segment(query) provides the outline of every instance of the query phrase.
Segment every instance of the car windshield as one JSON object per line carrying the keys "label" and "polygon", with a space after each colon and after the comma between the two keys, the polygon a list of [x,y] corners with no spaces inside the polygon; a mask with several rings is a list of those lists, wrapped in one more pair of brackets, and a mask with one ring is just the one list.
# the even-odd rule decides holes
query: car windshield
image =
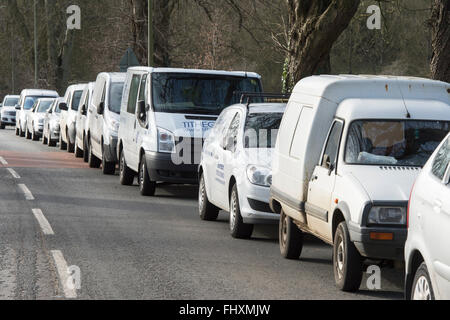
{"label": "car windshield", "polygon": [[245,127],[245,143],[244,141],[245,148],[274,148],[276,141],[279,128],[283,117],[283,113],[250,113],[247,117]]}
{"label": "car windshield", "polygon": [[357,121],[353,122],[349,130],[346,148],[345,161],[350,164],[371,165],[400,166],[410,166],[423,167],[429,158],[442,141],[447,135],[450,129],[450,122],[440,121],[401,121],[378,120],[374,121]]}
{"label": "car windshield", "polygon": [[3,106],[6,107],[13,107],[17,105],[19,100],[19,98],[6,98],[4,103]]}
{"label": "car windshield", "polygon": [[121,103],[124,83],[122,82],[119,82],[115,83],[111,83],[110,87],[109,98],[109,110],[115,113],[120,114]]}
{"label": "car windshield", "polygon": [[53,103],[52,101],[44,101],[40,102],[40,103],[36,112],[39,113],[44,113],[50,108]]}
{"label": "car windshield", "polygon": [[177,113],[202,114],[219,115],[223,109],[234,103],[238,103],[240,98],[239,92],[261,92],[261,85],[259,79],[239,77],[202,74],[172,73],[155,73],[152,77],[152,85],[153,107],[156,112]]}
{"label": "car windshield", "polygon": [[82,90],[80,91],[75,91],[73,95],[71,109],[75,111],[79,111],[78,110],[80,104],[81,98],[83,92]]}
{"label": "car windshield", "polygon": [[25,98],[24,105],[24,110],[29,110],[33,108],[34,104],[37,99],[54,98],[56,97],[44,96],[28,96]]}

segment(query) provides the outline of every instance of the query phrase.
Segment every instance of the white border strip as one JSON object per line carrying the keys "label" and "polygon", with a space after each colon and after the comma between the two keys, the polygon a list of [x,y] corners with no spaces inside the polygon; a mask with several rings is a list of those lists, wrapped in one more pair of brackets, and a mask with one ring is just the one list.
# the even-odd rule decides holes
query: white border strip
{"label": "white border strip", "polygon": [[25,196],[26,200],[30,201],[35,200],[35,199],[31,192],[27,187],[26,185],[22,184],[18,184],[18,187],[21,189]]}
{"label": "white border strip", "polygon": [[0,163],[5,166],[9,165],[8,164],[8,163],[4,158],[0,156]]}
{"label": "white border strip", "polygon": [[75,289],[70,287],[73,287],[69,284],[73,282],[72,278],[69,274],[69,269],[66,261],[61,251],[57,250],[52,250],[51,253],[55,262],[57,270],[58,273],[60,278],[61,284],[63,288],[64,294],[67,299],[73,299],[77,298],[77,294]]}
{"label": "white border strip", "polygon": [[7,168],[7,169],[13,177],[15,179],[21,179],[20,175],[13,169],[11,168]]}
{"label": "white border strip", "polygon": [[46,235],[54,235],[54,232],[50,224],[44,215],[41,209],[32,209],[33,213],[41,228],[43,233]]}

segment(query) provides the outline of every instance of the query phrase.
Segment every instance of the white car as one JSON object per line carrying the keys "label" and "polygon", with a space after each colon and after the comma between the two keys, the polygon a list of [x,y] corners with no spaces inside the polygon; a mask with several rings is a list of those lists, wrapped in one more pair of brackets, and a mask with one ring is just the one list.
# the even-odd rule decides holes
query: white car
{"label": "white car", "polygon": [[17,112],[16,117],[16,135],[20,135],[21,137],[25,137],[26,125],[26,121],[27,115],[30,111],[34,105],[35,101],[40,98],[58,98],[59,96],[56,91],[43,90],[35,89],[24,89],[21,93],[18,105],[16,107]]}
{"label": "white car", "polygon": [[87,140],[88,125],[91,113],[92,112],[88,112],[92,100],[94,87],[95,83],[91,81],[85,88],[82,95],[81,100],[81,105],[78,109],[76,120],[76,127],[75,150],[75,157],[83,157],[84,161],[88,163]]}
{"label": "white car", "polygon": [[448,247],[450,239],[450,134],[439,147],[424,168],[421,174],[415,183],[411,196],[409,206],[409,224],[408,237],[405,248],[406,270],[406,290],[405,295],[408,299],[421,300],[432,300],[437,299],[450,300],[450,251]]}
{"label": "white car", "polygon": [[88,163],[91,168],[99,168],[101,164],[103,174],[111,175],[115,173],[117,161],[117,148],[118,134],[120,119],[122,96],[126,73],[100,73],[97,77],[93,93],[92,102],[89,106],[89,110],[87,134],[87,143]]}
{"label": "white car", "polygon": [[49,147],[55,147],[59,141],[60,129],[60,118],[61,110],[60,108],[61,104],[66,105],[63,98],[57,98],[49,109],[46,113],[44,119],[43,143],[44,144],[48,144]]}
{"label": "white car", "polygon": [[82,94],[87,84],[78,84],[76,85],[72,85],[67,88],[66,92],[64,97],[66,105],[61,108],[60,125],[60,142],[59,140],[61,150],[66,150],[70,153],[74,153],[75,147],[76,118],[78,109],[79,108]]}
{"label": "white car", "polygon": [[19,101],[20,96],[15,96],[9,95],[4,98],[1,109],[0,114],[0,129],[5,129],[6,126],[15,126],[16,122],[16,110],[15,108]]}
{"label": "white car", "polygon": [[45,99],[37,99],[31,111],[27,114],[26,129],[26,138],[34,141],[38,141],[42,135],[44,126],[44,119],[47,111],[51,107],[55,100],[54,98],[47,98]]}
{"label": "white car", "polygon": [[303,79],[295,86],[281,124],[273,157],[273,181],[271,189],[271,208],[280,215],[280,250],[283,257],[290,259],[299,259],[303,245],[303,233],[309,233],[333,246],[333,266],[336,286],[341,290],[351,292],[359,290],[364,270],[364,261],[404,261],[404,247],[407,236],[406,219],[410,190],[420,171],[450,129],[449,84],[433,80],[405,77],[363,76],[314,76]]}
{"label": "white car", "polygon": [[217,219],[220,209],[230,212],[230,230],[232,237],[243,239],[250,238],[255,224],[277,224],[279,220],[279,215],[272,212],[269,206],[270,190],[272,175],[272,150],[275,145],[276,137],[286,105],[272,103],[248,104],[241,104],[230,106],[222,112],[204,145],[199,170],[199,213],[202,220],[212,221]]}

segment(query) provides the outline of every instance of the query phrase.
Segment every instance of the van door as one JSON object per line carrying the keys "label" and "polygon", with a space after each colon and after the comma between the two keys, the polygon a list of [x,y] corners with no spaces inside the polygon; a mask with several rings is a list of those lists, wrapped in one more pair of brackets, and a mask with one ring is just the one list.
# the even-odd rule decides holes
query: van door
{"label": "van door", "polygon": [[329,228],[331,214],[330,210],[331,208],[332,196],[335,184],[337,163],[339,149],[343,128],[343,122],[340,120],[335,120],[332,126],[319,164],[315,169],[309,184],[307,202],[305,207],[308,219],[308,226],[314,231],[332,241],[331,228]]}
{"label": "van door", "polygon": [[126,128],[124,135],[125,138],[124,145],[125,158],[127,162],[127,164],[132,170],[137,171],[138,167],[138,163],[136,160],[136,144],[135,133],[137,125],[136,110],[138,96],[141,79],[141,74],[134,74],[131,80],[130,89],[128,98]]}
{"label": "van door", "polygon": [[144,120],[139,119],[139,111],[137,107],[137,104],[142,101],[147,105],[148,90],[147,89],[147,74],[144,74],[141,78],[139,90],[136,107],[135,114],[135,120],[134,133],[133,138],[134,136],[135,142],[134,147],[132,151],[134,160],[138,167],[140,163],[140,150],[143,143],[143,139],[147,132],[149,124],[149,116],[147,112]]}

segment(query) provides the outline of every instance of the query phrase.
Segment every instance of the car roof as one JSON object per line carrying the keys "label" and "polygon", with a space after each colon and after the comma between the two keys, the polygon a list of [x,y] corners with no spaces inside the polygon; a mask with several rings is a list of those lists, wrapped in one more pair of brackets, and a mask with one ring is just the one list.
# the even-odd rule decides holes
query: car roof
{"label": "car roof", "polygon": [[103,73],[99,73],[98,77],[106,77],[108,81],[113,82],[124,82],[126,78],[126,72],[101,72]]}
{"label": "car roof", "polygon": [[4,98],[4,99],[9,98],[14,98],[19,99],[20,97],[20,95],[6,95]]}
{"label": "car roof", "polygon": [[21,95],[28,96],[40,96],[53,95],[57,97],[59,97],[59,95],[56,91],[50,90],[32,89],[24,89],[23,91],[22,89]]}
{"label": "car roof", "polygon": [[253,72],[239,71],[232,71],[216,70],[196,69],[174,68],[163,68],[141,67],[132,67],[127,70],[132,71],[146,72],[153,73],[179,73],[200,74],[219,75],[230,76],[243,77],[262,78],[259,74]]}

